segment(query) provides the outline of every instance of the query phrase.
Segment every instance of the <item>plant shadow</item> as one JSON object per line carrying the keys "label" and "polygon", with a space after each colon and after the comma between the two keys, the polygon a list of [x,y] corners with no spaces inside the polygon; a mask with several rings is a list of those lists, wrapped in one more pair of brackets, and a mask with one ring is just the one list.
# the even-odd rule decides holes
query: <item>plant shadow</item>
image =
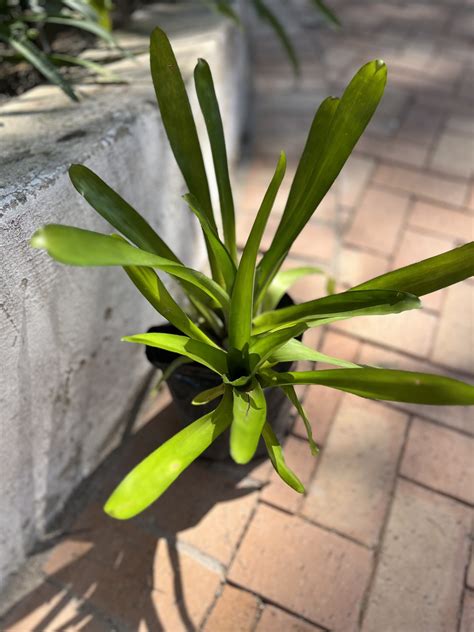
{"label": "plant shadow", "polygon": [[53,528],[62,535],[50,539],[37,549],[36,556],[41,562],[41,581],[0,619],[0,629],[32,632],[78,630],[89,632],[109,629],[158,632],[162,630],[197,630],[220,585],[223,569],[228,565],[246,519],[251,512],[263,483],[248,477],[259,462],[238,468],[229,463],[213,463],[203,459],[191,465],[159,500],[140,516],[128,521],[116,521],[104,514],[102,507],[105,500],[124,475],[152,450],[177,431],[177,415],[174,406],[169,405],[117,449],[75,495]]}

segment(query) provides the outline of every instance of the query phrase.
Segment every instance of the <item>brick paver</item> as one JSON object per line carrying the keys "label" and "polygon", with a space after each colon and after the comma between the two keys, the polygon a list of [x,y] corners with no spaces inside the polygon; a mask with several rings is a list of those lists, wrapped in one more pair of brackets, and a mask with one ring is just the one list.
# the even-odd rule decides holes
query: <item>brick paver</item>
{"label": "brick paver", "polygon": [[230,579],[237,584],[245,586],[263,597],[316,623],[334,630],[351,630],[355,628],[362,599],[370,577],[371,567],[371,553],[366,549],[330,532],[309,524],[296,516],[291,516],[261,504],[241,545],[237,556],[230,570]]}
{"label": "brick paver", "polygon": [[[471,524],[474,501],[473,409],[370,402],[328,388],[298,388],[321,449],[317,457],[310,455],[303,423],[297,418],[285,445],[286,460],[306,484],[307,495],[297,495],[282,484],[267,461],[258,460],[243,468],[230,463],[196,462],[151,509],[129,522],[114,522],[102,513],[102,502],[126,472],[175,431],[177,414],[165,390],[138,422],[135,434],[102,466],[66,517],[64,535],[32,561],[21,601],[9,596],[0,630],[11,632],[105,631],[134,632],[311,632],[348,630],[366,632],[471,632],[474,628],[474,565]],[[253,137],[238,177],[238,241],[243,246],[282,148],[288,152],[288,169],[262,244],[262,251],[271,243],[316,106],[328,94],[338,94],[357,68],[371,58],[384,58],[389,67],[389,82],[384,99],[360,144],[302,236],[298,239],[285,266],[322,265],[343,289],[394,268],[472,240],[474,228],[472,44],[470,38],[472,3],[453,0],[331,1],[344,26],[337,32],[322,25],[306,0],[272,0],[271,4],[290,31],[300,53],[302,77],[295,80],[278,42],[263,23],[252,27],[254,63]],[[306,332],[305,343],[328,354],[369,365],[435,372],[474,381],[474,285],[471,280],[422,300],[427,309],[386,317],[359,318]],[[292,292],[299,303],[325,294],[324,275],[299,280]]]}
{"label": "brick paver", "polygon": [[375,579],[362,628],[363,632],[393,632],[422,630],[432,632],[456,630],[458,611],[463,589],[464,566],[468,550],[471,525],[471,513],[468,508],[442,496],[425,490],[411,483],[400,481],[398,487],[383,544]]}

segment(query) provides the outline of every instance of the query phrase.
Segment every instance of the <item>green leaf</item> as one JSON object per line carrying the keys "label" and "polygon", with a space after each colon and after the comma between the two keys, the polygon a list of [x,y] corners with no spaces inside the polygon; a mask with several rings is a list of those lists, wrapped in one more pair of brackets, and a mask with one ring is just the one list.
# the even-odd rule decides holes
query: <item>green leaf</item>
{"label": "green leaf", "polygon": [[270,459],[275,470],[285,483],[299,493],[304,493],[305,489],[301,482],[298,478],[286,464],[285,461],[282,448],[273,430],[268,422],[266,422],[263,429],[262,433],[268,453]]}
{"label": "green leaf", "polygon": [[348,361],[330,356],[308,347],[296,339],[291,339],[278,349],[272,352],[269,359],[272,364],[283,362],[302,361],[308,361],[325,363],[345,368],[359,368],[359,365],[353,363]]}
{"label": "green leaf", "polygon": [[119,50],[124,54],[130,57],[131,55],[121,47],[111,33],[105,29],[100,24],[87,20],[79,19],[63,16],[53,16],[47,17],[43,20],[47,23],[56,24],[76,28],[89,32],[106,41],[109,45]]}
{"label": "green leaf", "polygon": [[234,284],[236,272],[236,266],[224,244],[221,242],[217,232],[213,229],[203,211],[197,199],[191,193],[183,196],[188,205],[199,221],[210,248],[212,249],[214,258],[218,264],[226,290],[231,293]]}
{"label": "green leaf", "polygon": [[225,387],[224,383],[217,386],[203,391],[194,397],[192,404],[197,406],[204,405],[209,403],[224,393]]}
{"label": "green leaf", "polygon": [[262,372],[261,376],[265,378],[265,386],[281,386],[303,384],[318,384],[355,394],[365,398],[433,405],[474,405],[474,386],[457,380],[442,376],[415,372],[373,368],[359,368],[357,369],[339,369],[312,371],[278,373],[271,371]]}
{"label": "green leaf", "polygon": [[316,274],[325,274],[325,272],[322,268],[311,266],[303,266],[290,269],[282,270],[278,272],[268,288],[263,299],[262,306],[265,311],[275,309],[284,295],[291,287],[295,283],[300,279],[306,276]]}
{"label": "green leaf", "polygon": [[252,387],[248,390],[233,389],[233,417],[230,436],[230,453],[235,462],[241,464],[245,464],[249,462],[255,454],[266,418],[266,413],[267,407],[264,392],[257,380],[253,380]]}
{"label": "green leaf", "polygon": [[[156,95],[164,126],[174,155],[190,193],[198,200],[211,226],[217,231],[210,195],[208,181],[196,127],[184,82],[168,37],[158,26],[152,32],[150,42],[150,56],[151,72]],[[206,243],[213,279],[219,280],[219,268],[206,239]]]}
{"label": "green leaf", "polygon": [[446,252],[399,269],[380,276],[356,286],[353,290],[382,289],[395,289],[411,293],[416,296],[422,296],[441,289],[466,279],[474,275],[474,241]]}
{"label": "green leaf", "polygon": [[293,338],[303,333],[307,328],[306,323],[298,323],[298,324],[257,336],[251,337],[249,348],[249,353],[250,367],[252,371],[257,370],[273,353],[277,352],[279,348]]}
{"label": "green leaf", "polygon": [[312,1],[320,11],[321,13],[327,20],[329,22],[336,26],[340,27],[341,23],[339,19],[336,15],[327,5],[323,0],[312,0]]}
{"label": "green leaf", "polygon": [[161,256],[181,264],[178,258],[141,215],[127,202],[88,167],[78,164],[74,164],[69,169],[69,176],[75,188],[100,215],[116,229],[141,249]]}
{"label": "green leaf", "polygon": [[165,333],[146,333],[122,337],[122,341],[143,344],[149,346],[158,348],[185,356],[205,366],[221,375],[227,372],[226,352],[218,348],[185,336]]}
{"label": "green leaf", "polygon": [[231,19],[239,26],[242,24],[238,15],[227,0],[203,0],[204,4],[206,4],[210,8],[227,17]]}
{"label": "green leaf", "polygon": [[128,84],[128,82],[123,79],[117,74],[111,71],[105,66],[86,58],[56,53],[49,55],[50,60],[55,64],[71,66],[81,66],[92,72],[102,78],[101,83],[122,84]]}
{"label": "green leaf", "polygon": [[199,201],[212,227],[216,229],[212,208],[207,177],[195,123],[183,79],[167,35],[160,28],[156,28],[152,31],[150,43],[150,54],[151,72],[157,99],[165,129],[174,155],[189,190]]}
{"label": "green leaf", "polygon": [[0,36],[0,38],[8,44],[41,73],[47,80],[56,85],[73,101],[78,102],[79,100],[71,85],[58,71],[45,53],[41,50],[32,42],[26,38],[18,39],[14,37],[4,37]]}
{"label": "green leaf", "polygon": [[351,290],[300,304],[264,313],[254,318],[254,334],[260,333],[276,327],[293,325],[299,322],[314,323],[317,319],[338,318],[346,318],[361,315],[378,315],[398,313],[403,311],[420,307],[420,300],[413,295],[395,290],[375,290],[355,291]]}
{"label": "green leaf", "polygon": [[195,459],[210,446],[213,441],[230,425],[232,417],[232,400],[231,389],[228,389],[218,407],[213,411],[187,426],[153,452],[131,471],[122,481],[114,491],[106,503],[104,509],[107,514],[116,519],[129,519],[143,511],[163,494],[166,490]]}
{"label": "green leaf", "polygon": [[132,266],[128,266],[123,268],[130,279],[141,293],[162,316],[182,332],[192,338],[206,343],[212,346],[217,346],[186,314],[173,298],[164,285],[154,270],[148,267]]}
{"label": "green leaf", "polygon": [[310,446],[311,454],[316,457],[319,452],[319,449],[313,438],[312,429],[311,424],[308,418],[307,414],[298,398],[295,390],[293,386],[282,386],[281,388],[287,397],[296,409],[305,426],[306,431],[308,440]]}
{"label": "green leaf", "polygon": [[261,240],[277,194],[286,170],[286,157],[282,152],[274,174],[263,200],[243,251],[232,293],[229,320],[229,345],[230,349],[242,350],[248,345],[251,333],[253,310],[253,299],[256,261]]}
{"label": "green leaf", "polygon": [[197,271],[170,260],[134,247],[124,240],[115,237],[73,227],[62,225],[49,224],[36,231],[31,240],[31,246],[46,249],[49,255],[61,263],[78,266],[146,266],[156,268],[186,281],[199,288],[226,310],[229,305],[229,298],[225,291],[213,281],[201,273]]}
{"label": "green leaf", "polygon": [[252,0],[255,9],[259,17],[267,22],[275,32],[286,52],[293,68],[294,72],[298,75],[300,70],[298,58],[290,38],[283,25],[273,11],[272,12],[262,0]]}
{"label": "green leaf", "polygon": [[[308,139],[309,146],[301,179],[302,188],[299,184],[290,204],[286,207],[270,248],[262,259],[259,268],[259,292],[264,289],[278,269],[291,246],[314,212],[328,191],[347,160],[376,109],[384,91],[387,75],[385,64],[379,60],[368,63],[358,71],[346,89],[338,104],[325,100],[316,115],[310,135],[312,139]],[[313,163],[317,167],[311,170],[311,153],[315,155]],[[320,134],[322,142],[319,146],[315,140]],[[321,125],[316,121],[321,116]]]}
{"label": "green leaf", "polygon": [[229,174],[226,147],[222,121],[211,72],[208,64],[204,59],[199,59],[194,71],[194,78],[198,98],[206,125],[211,148],[219,195],[224,237],[224,242],[234,262],[237,262],[235,215],[233,198]]}

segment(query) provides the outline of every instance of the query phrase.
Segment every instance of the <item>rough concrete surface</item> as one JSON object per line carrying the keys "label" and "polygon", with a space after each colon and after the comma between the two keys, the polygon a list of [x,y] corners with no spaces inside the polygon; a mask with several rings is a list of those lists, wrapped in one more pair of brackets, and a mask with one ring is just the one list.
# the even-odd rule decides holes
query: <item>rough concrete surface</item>
{"label": "rough concrete surface", "polygon": [[[30,249],[29,238],[37,227],[53,222],[107,231],[108,227],[81,198],[70,184],[66,169],[72,162],[86,163],[147,217],[163,238],[186,263],[198,268],[204,264],[204,251],[197,226],[179,197],[186,191],[166,139],[157,108],[145,53],[113,65],[113,69],[130,81],[127,85],[79,85],[82,102],[73,105],[56,87],[40,86],[0,108],[0,183],[0,499],[0,585],[19,566],[50,520],[62,507],[74,489],[118,443],[132,407],[150,372],[142,348],[119,343],[122,335],[145,331],[160,320],[154,310],[141,298],[120,269],[79,269],[56,264],[43,252]],[[231,23],[205,11],[154,8],[137,16],[135,34],[126,36],[135,49],[147,49],[147,34],[158,23],[171,33],[185,76],[189,79],[197,56],[206,57],[211,65],[224,118],[230,156],[236,158],[242,120],[246,58],[243,36]],[[200,136],[204,135],[204,121],[197,117]],[[205,158],[209,165],[210,151],[205,144]]]}

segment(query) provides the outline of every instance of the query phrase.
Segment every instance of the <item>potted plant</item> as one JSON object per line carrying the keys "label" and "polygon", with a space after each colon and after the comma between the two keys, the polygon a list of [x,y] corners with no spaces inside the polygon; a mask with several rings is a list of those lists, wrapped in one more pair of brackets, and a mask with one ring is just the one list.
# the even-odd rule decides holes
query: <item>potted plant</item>
{"label": "potted plant", "polygon": [[[223,238],[216,225],[201,150],[186,90],[168,38],[162,30],[156,28],[151,35],[151,70],[158,102],[169,141],[190,193],[183,196],[202,227],[208,252],[211,276],[184,266],[146,221],[134,209],[85,166],[73,165],[69,175],[78,192],[122,235],[107,235],[62,225],[45,225],[32,236],[32,246],[45,249],[59,262],[80,266],[122,266],[138,289],[175,330],[126,336],[123,340],[170,352],[174,368],[190,361],[197,377],[200,364],[216,377],[211,384],[202,380],[192,401],[195,406],[211,404],[210,409],[155,450],[126,476],[105,504],[105,511],[116,519],[132,518],[156,500],[194,459],[200,455],[230,427],[230,454],[237,463],[247,463],[255,454],[261,435],[273,466],[284,481],[299,493],[305,491],[299,479],[285,464],[282,448],[273,428],[265,390],[280,390],[294,405],[306,424],[311,451],[317,452],[308,418],[296,395],[295,385],[318,384],[374,399],[441,405],[474,405],[474,386],[443,376],[359,366],[337,358],[328,357],[304,345],[298,338],[308,328],[362,315],[396,313],[421,307],[419,297],[467,278],[474,272],[474,242],[378,277],[346,291],[296,305],[280,302],[293,281],[312,269],[281,270],[282,263],[295,240],[335,180],[378,105],[386,84],[386,67],[382,61],[370,61],[357,72],[340,99],[331,97],[323,101],[316,113],[289,194],[286,206],[270,248],[257,263],[260,242],[285,170],[285,157],[282,153],[240,258],[236,247],[234,206],[229,176],[223,129],[210,69],[205,61],[199,59],[194,76],[198,98],[208,131],[219,193]],[[177,278],[193,304],[193,315],[184,311],[166,289],[155,269]],[[331,370],[293,371],[280,364],[299,360],[323,361],[339,367]]]}

